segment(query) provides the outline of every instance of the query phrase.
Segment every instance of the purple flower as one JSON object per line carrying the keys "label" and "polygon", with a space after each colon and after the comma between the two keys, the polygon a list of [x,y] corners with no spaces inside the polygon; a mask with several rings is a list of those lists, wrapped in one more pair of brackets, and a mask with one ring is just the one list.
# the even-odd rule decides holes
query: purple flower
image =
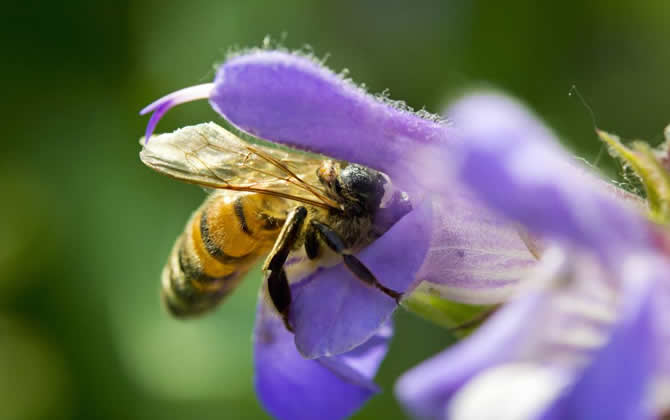
{"label": "purple flower", "polygon": [[[308,57],[277,51],[254,50],[231,58],[222,64],[213,83],[183,89],[158,100],[142,110],[142,114],[153,112],[145,137],[149,149],[163,137],[150,138],[160,117],[177,104],[207,97],[213,108],[239,129],[263,139],[369,166],[389,175],[394,187],[409,194],[411,212],[399,193],[377,215],[388,232],[357,255],[385,286],[400,291],[430,293],[471,303],[499,303],[515,292],[522,274],[535,261],[514,228],[472,201],[468,194],[451,182],[443,160],[452,144],[451,128],[437,118],[426,118],[388,101],[370,95]],[[273,313],[263,303],[259,304],[255,339],[257,392],[269,412],[280,418],[326,418],[340,418],[349,414],[376,390],[370,381],[385,352],[385,341],[390,335],[389,319],[397,304],[390,297],[357,281],[341,264],[302,276],[289,274],[293,295],[290,320],[295,330],[295,337],[284,330]]]}
{"label": "purple flower", "polygon": [[397,383],[396,393],[411,413],[421,418],[490,419],[633,419],[654,418],[670,408],[670,263],[658,248],[657,233],[633,201],[611,189],[567,156],[550,133],[519,104],[502,96],[481,94],[468,97],[451,108],[450,113],[461,141],[452,150],[460,181],[492,209],[541,238],[548,247],[526,285],[532,286],[503,308],[469,338],[406,373]]}

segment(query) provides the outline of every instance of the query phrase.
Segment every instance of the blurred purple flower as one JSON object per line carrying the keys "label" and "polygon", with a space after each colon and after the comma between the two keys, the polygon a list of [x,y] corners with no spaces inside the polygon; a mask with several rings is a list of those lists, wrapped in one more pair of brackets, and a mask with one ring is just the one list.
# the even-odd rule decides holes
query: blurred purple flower
{"label": "blurred purple flower", "polygon": [[469,338],[405,374],[397,383],[396,394],[412,414],[425,419],[634,419],[655,418],[670,406],[670,263],[657,246],[657,233],[640,211],[612,194],[605,184],[568,157],[549,132],[518,103],[498,95],[479,94],[468,97],[453,106],[449,113],[461,142],[452,150],[460,181],[493,210],[539,236],[549,247],[527,284],[533,286],[503,308]]}
{"label": "blurred purple flower", "polygon": [[[535,261],[513,227],[472,202],[467,194],[450,182],[442,160],[451,146],[451,129],[439,120],[422,116],[365,92],[308,57],[277,51],[256,50],[233,57],[221,65],[213,83],[183,89],[158,100],[142,110],[141,114],[154,112],[147,127],[145,142],[149,141],[158,121],[172,106],[192,100],[208,98],[212,107],[239,129],[263,139],[369,166],[389,175],[395,187],[409,194],[412,207],[410,212],[403,200],[391,200],[388,207],[380,210],[387,233],[357,255],[384,285],[396,290],[409,292],[418,285],[423,291],[470,303],[499,303],[515,292],[522,274]],[[272,415],[282,418],[331,418],[345,417],[374,392],[371,380],[385,352],[382,348],[390,333],[385,326],[397,305],[392,299],[355,279],[340,264],[311,274],[306,278],[291,278],[293,293],[291,321],[295,328],[294,347],[290,336],[263,303],[259,305],[255,338],[257,392]],[[374,357],[368,357],[366,351],[374,344]],[[299,391],[289,396],[287,388]]]}

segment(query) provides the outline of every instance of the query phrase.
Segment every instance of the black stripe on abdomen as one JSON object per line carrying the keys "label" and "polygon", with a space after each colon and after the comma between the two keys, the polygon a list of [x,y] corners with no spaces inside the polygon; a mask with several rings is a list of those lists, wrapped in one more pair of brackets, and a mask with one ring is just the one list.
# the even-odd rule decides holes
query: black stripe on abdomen
{"label": "black stripe on abdomen", "polygon": [[[232,289],[235,283],[235,278],[239,276],[238,271],[217,279],[205,275],[190,263],[188,259],[184,257],[182,252],[178,252],[176,256],[171,257],[177,259],[176,264],[168,263],[167,270],[168,284],[163,283],[162,298],[171,314],[178,317],[187,317],[201,314],[215,307]],[[204,291],[198,284],[204,285],[209,284],[213,286]],[[214,281],[219,283],[208,283]]]}
{"label": "black stripe on abdomen", "polygon": [[249,228],[244,212],[244,208],[242,202],[242,197],[238,197],[235,201],[233,205],[234,205],[234,210],[236,217],[237,217],[243,232],[252,237],[252,233]]}
{"label": "black stripe on abdomen", "polygon": [[213,277],[206,274],[200,269],[198,265],[191,261],[187,254],[184,250],[184,246],[181,246],[178,252],[178,264],[179,268],[184,275],[186,279],[195,279],[200,282],[210,284],[215,282],[220,279]]}

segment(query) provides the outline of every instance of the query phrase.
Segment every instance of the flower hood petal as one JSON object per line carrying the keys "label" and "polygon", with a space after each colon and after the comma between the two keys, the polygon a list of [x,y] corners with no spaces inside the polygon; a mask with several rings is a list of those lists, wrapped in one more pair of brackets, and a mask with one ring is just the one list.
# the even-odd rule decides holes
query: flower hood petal
{"label": "flower hood petal", "polygon": [[265,139],[302,149],[311,150],[339,159],[362,164],[387,173],[394,181],[398,172],[415,169],[407,166],[407,153],[419,145],[445,144],[448,134],[445,124],[425,118],[373,96],[333,72],[311,58],[279,51],[255,51],[229,59],[218,70],[210,100],[211,105],[229,121],[244,131]]}
{"label": "flower hood petal", "polygon": [[386,173],[405,191],[416,189],[417,172],[424,171],[408,155],[418,147],[439,152],[449,137],[449,129],[446,124],[428,113],[415,113],[395,102],[368,94],[348,80],[328,69],[314,59],[299,54],[282,51],[253,50],[228,58],[219,68],[214,82],[183,89],[165,96],[143,109],[142,113],[155,112],[147,127],[145,139],[149,139],[158,121],[169,109],[178,104],[208,97],[212,107],[231,123],[242,130],[263,139],[323,154],[342,160],[362,164]]}

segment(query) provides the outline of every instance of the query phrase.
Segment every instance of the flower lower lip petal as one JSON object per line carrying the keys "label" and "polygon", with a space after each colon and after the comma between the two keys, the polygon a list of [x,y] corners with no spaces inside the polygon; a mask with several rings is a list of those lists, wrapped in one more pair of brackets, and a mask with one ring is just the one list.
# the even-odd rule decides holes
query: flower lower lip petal
{"label": "flower lower lip petal", "polygon": [[[386,294],[354,277],[352,273],[340,264],[312,275],[310,279],[293,287],[294,294],[291,306],[291,322],[295,329],[297,349],[307,358],[316,358],[344,353],[367,341],[387,321],[398,304]],[[372,271],[382,285],[397,291],[404,292],[413,285],[416,273],[423,261],[428,248],[431,230],[432,208],[430,201],[425,201],[401,219],[386,233],[358,254],[359,259]]]}
{"label": "flower lower lip petal", "polygon": [[380,332],[353,352],[333,358],[324,358],[313,360],[305,359],[295,348],[293,335],[287,331],[278,316],[261,300],[258,306],[254,339],[255,385],[258,396],[266,410],[278,419],[309,420],[316,418],[330,420],[338,420],[350,416],[368,399],[379,390],[372,379],[386,353],[392,330],[390,324],[383,327]]}
{"label": "flower lower lip petal", "polygon": [[541,308],[545,302],[546,296],[540,293],[531,295],[503,308],[495,314],[469,338],[407,372],[396,383],[395,394],[416,417],[435,419],[443,417],[445,406],[457,390],[473,375],[508,358],[516,349],[515,341],[524,333],[518,327],[522,322],[533,317]]}
{"label": "flower lower lip petal", "polygon": [[485,371],[473,378],[454,395],[453,399],[447,408],[448,418],[463,420],[524,420],[535,419],[545,406],[555,398],[566,384],[568,379],[563,373],[550,368],[531,364],[517,363],[512,363],[501,365]]}
{"label": "flower lower lip petal", "polygon": [[593,355],[593,362],[589,364],[570,387],[557,399],[545,408],[544,420],[558,420],[568,418],[577,420],[599,418],[643,419],[652,417],[645,406],[650,390],[649,384],[656,368],[654,346],[658,344],[653,322],[653,316],[655,287],[662,281],[668,281],[668,266],[664,264],[657,267],[662,271],[645,273],[637,269],[626,278],[623,294],[625,298],[621,316],[612,333],[609,341]]}

